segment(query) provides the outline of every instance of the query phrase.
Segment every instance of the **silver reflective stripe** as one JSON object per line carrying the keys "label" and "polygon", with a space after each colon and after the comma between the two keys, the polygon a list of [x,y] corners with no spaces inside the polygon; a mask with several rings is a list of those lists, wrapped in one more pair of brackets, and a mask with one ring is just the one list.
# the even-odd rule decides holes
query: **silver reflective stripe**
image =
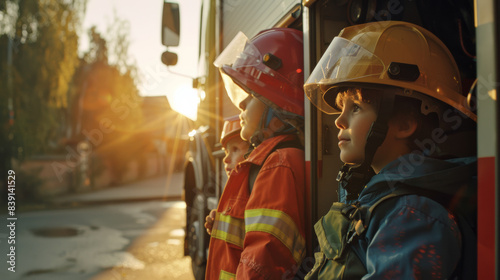
{"label": "silver reflective stripe", "polygon": [[299,264],[305,255],[305,242],[304,238],[300,233],[294,221],[285,213],[279,210],[267,209],[254,209],[245,211],[245,232],[256,231],[265,232],[271,234],[281,241],[290,251],[294,259]]}
{"label": "silver reflective stripe", "polygon": [[232,217],[228,215],[220,214],[222,213],[217,213],[212,230],[212,237],[223,240],[223,241],[228,242],[243,248],[243,243],[245,235],[244,224],[244,220]]}

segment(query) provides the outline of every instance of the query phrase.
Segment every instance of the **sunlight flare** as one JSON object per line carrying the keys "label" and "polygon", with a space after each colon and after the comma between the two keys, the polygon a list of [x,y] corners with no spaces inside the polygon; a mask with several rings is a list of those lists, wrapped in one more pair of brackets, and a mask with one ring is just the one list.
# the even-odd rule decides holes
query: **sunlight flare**
{"label": "sunlight flare", "polygon": [[175,90],[172,94],[166,94],[173,110],[193,120],[197,120],[197,111],[200,100],[199,95],[197,90],[186,85],[182,85]]}

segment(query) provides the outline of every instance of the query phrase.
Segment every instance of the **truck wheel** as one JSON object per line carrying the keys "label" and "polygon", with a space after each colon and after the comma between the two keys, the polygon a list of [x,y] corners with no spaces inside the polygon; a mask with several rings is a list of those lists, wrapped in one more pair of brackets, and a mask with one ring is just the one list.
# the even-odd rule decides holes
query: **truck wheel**
{"label": "truck wheel", "polygon": [[[196,280],[204,280],[205,278],[206,260],[204,256],[205,248],[201,248],[203,244],[207,243],[202,239],[207,238],[203,235],[208,235],[204,229],[204,218],[203,211],[197,209],[196,205],[193,205],[192,209],[188,212],[189,218],[188,216],[187,237],[189,252],[189,256],[191,257],[193,274]],[[201,223],[200,217],[203,216],[203,223]]]}

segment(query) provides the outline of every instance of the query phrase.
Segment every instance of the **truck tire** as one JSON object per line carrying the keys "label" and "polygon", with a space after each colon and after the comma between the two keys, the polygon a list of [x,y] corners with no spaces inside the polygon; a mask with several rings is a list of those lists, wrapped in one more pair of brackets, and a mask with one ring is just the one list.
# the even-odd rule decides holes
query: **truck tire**
{"label": "truck tire", "polygon": [[188,217],[187,234],[188,248],[189,256],[191,257],[192,267],[193,274],[196,280],[205,280],[206,259],[205,254],[206,251],[205,244],[207,244],[208,235],[204,228],[204,222],[206,214],[202,207],[197,202],[197,198],[193,202],[192,208],[187,211]]}

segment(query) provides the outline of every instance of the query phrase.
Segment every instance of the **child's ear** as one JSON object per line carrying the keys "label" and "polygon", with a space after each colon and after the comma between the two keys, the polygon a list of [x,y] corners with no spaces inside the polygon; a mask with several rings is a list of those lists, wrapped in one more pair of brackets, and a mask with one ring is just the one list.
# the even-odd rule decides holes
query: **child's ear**
{"label": "child's ear", "polygon": [[418,125],[417,121],[413,118],[403,118],[401,119],[396,121],[396,125],[395,123],[396,129],[396,138],[401,139],[409,138],[416,130],[418,126]]}

